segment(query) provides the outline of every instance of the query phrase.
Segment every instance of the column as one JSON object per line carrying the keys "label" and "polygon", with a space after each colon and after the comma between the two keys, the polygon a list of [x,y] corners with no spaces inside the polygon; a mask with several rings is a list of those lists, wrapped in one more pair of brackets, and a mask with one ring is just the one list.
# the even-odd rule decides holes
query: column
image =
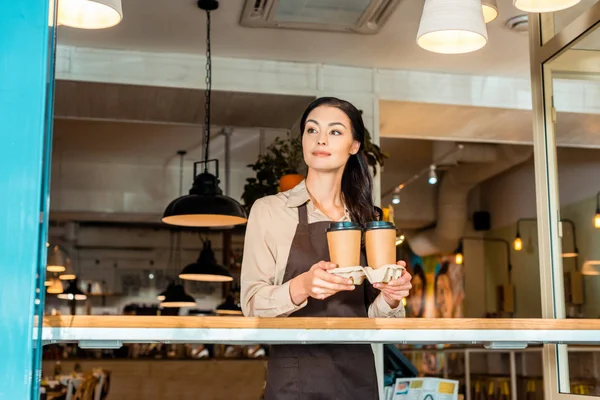
{"label": "column", "polygon": [[[48,191],[47,187],[51,138],[51,97],[53,82],[53,67],[51,62],[54,44],[53,39],[53,28],[49,26],[49,1],[8,1],[3,3],[0,18],[0,187],[2,194],[0,198],[0,343],[2,347],[2,361],[0,365],[0,399],[33,399],[37,393],[37,378],[40,368],[41,341],[34,342],[34,315],[43,308],[43,285],[46,251],[45,245],[47,228]],[[41,283],[42,288],[36,302],[36,290]]]}

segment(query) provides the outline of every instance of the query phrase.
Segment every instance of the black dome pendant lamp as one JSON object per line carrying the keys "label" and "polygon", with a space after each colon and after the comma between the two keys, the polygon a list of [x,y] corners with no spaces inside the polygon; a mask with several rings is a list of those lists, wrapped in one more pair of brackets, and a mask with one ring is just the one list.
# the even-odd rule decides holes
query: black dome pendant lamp
{"label": "black dome pendant lamp", "polygon": [[[247,214],[239,202],[223,194],[220,188],[218,175],[219,167],[217,159],[209,160],[210,130],[210,115],[212,80],[211,48],[210,33],[211,29],[210,18],[210,12],[218,8],[218,0],[198,0],[198,7],[206,11],[207,20],[206,63],[205,118],[203,131],[204,149],[204,161],[194,162],[194,181],[188,195],[181,196],[173,201],[166,207],[162,219],[164,223],[180,226],[195,227],[228,227],[242,224],[247,222]],[[216,176],[208,172],[208,165],[213,161],[216,165]],[[203,164],[203,172],[197,175],[197,168],[199,164]]]}
{"label": "black dome pendant lamp", "polygon": [[[193,307],[196,305],[195,299],[186,292],[182,283],[178,282],[170,282],[167,287],[166,290],[157,296],[158,300],[161,301],[160,306],[166,308]],[[173,252],[173,234],[171,234],[171,242],[169,258],[169,266],[173,260],[173,262],[177,271],[180,267],[181,263],[181,231],[177,231],[175,237],[176,241],[175,246],[175,252]],[[185,151],[178,151],[177,153],[180,157],[180,195],[182,191],[183,159],[186,153]]]}
{"label": "black dome pendant lamp", "polygon": [[179,278],[186,280],[191,280],[209,282],[229,282],[233,280],[233,278],[228,270],[224,266],[217,264],[214,253],[212,250],[210,241],[208,240],[204,242],[204,246],[197,261],[186,266],[179,275]]}

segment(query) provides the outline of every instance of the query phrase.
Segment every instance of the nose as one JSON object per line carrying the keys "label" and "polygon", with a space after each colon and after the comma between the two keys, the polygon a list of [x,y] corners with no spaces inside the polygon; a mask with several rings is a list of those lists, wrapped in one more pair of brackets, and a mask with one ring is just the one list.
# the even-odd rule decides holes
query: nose
{"label": "nose", "polygon": [[318,145],[327,145],[327,137],[326,133],[320,133],[317,141]]}

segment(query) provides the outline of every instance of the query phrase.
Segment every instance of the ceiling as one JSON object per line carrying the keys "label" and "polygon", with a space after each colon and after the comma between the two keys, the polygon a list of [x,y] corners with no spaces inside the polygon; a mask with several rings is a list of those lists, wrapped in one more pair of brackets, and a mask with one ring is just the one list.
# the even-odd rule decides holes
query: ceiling
{"label": "ceiling", "polygon": [[[381,137],[400,138],[417,138],[435,140],[449,140],[482,142],[533,143],[532,111],[525,110],[423,103],[392,101],[380,101],[379,107],[380,115],[380,133]],[[587,147],[600,148],[600,137],[597,133],[600,129],[600,114],[589,114],[557,112],[556,143],[560,146]]]}
{"label": "ceiling", "polygon": [[[204,90],[175,88],[57,80],[55,88],[55,116],[66,118],[139,122],[152,122],[176,124],[204,124],[205,94]],[[307,106],[314,98],[309,96],[298,96],[218,91],[213,91],[211,97],[211,124],[223,126],[277,128],[289,129],[299,117]]]}
{"label": "ceiling", "polygon": [[[528,36],[510,31],[504,25],[507,19],[521,13],[512,6],[512,0],[499,0],[500,17],[488,25],[489,42],[485,48],[473,53],[461,55],[441,55],[428,52],[416,46],[416,36],[423,7],[424,0],[402,0],[379,34],[371,35],[277,29],[249,28],[239,26],[244,0],[220,1],[220,8],[212,14],[212,50],[213,56],[332,64],[339,65],[472,74],[496,76],[520,76],[525,77],[529,76]],[[182,0],[166,2],[162,0],[125,0],[123,4],[124,19],[118,26],[104,30],[82,30],[61,26],[58,31],[59,44],[140,51],[205,54],[205,16],[193,0]]]}

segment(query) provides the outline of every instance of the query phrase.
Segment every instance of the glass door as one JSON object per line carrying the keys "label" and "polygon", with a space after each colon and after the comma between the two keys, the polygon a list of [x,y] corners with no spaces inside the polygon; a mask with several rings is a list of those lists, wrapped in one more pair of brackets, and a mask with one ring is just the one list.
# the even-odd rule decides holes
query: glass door
{"label": "glass door", "polygon": [[[559,16],[539,16],[531,20],[532,84],[534,95],[534,119],[536,154],[541,162],[536,171],[541,185],[538,200],[539,228],[539,246],[546,248],[541,257],[542,311],[545,318],[600,318],[600,211],[600,110],[600,3],[586,2],[587,9],[582,11],[582,5],[560,24],[556,24]],[[549,345],[544,350],[544,376],[546,393],[549,398],[591,396],[600,396],[600,347]],[[550,36],[551,40],[541,40]]]}

